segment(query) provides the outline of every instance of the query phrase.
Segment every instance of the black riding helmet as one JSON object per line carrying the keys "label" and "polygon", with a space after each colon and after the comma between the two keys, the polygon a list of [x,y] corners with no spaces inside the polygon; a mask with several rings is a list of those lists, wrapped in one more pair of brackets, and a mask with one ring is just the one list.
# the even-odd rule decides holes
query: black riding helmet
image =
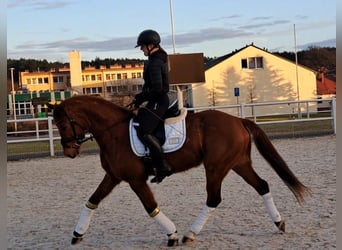
{"label": "black riding helmet", "polygon": [[135,48],[143,45],[153,44],[155,46],[159,46],[159,45],[161,41],[159,34],[155,31],[150,29],[146,30],[145,30],[140,33],[137,39],[137,44],[135,47]]}

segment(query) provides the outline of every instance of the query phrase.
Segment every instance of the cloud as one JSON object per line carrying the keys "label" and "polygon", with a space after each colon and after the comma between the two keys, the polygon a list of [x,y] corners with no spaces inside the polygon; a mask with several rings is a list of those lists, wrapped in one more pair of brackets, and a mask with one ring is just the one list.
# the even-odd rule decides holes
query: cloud
{"label": "cloud", "polygon": [[[330,39],[325,40],[310,42],[311,43],[302,44],[297,46],[297,50],[305,50],[309,48],[310,47],[335,47],[336,49],[336,38],[332,38]],[[280,47],[276,47],[269,51],[276,52],[287,51],[287,49],[285,50],[286,49],[282,46]],[[294,48],[291,50],[289,51],[294,51]]]}
{"label": "cloud", "polygon": [[[16,55],[42,55],[51,56],[54,54],[66,54],[72,50],[78,50],[83,52],[81,53],[91,53],[104,54],[114,52],[136,53],[134,52],[134,48],[136,40],[135,36],[128,36],[124,37],[114,37],[102,40],[94,40],[87,37],[76,37],[71,39],[67,39],[45,42],[26,41],[16,47],[15,50],[8,51],[8,55],[12,57]],[[285,19],[272,22],[264,22],[257,25],[247,25],[239,27],[239,29],[227,28],[220,28],[214,27],[188,32],[176,34],[176,43],[178,48],[192,47],[194,45],[207,42],[238,38],[245,41],[247,37],[255,39],[256,33],[252,31],[255,28],[267,27],[272,25],[289,23]],[[336,47],[336,40],[335,38],[322,41],[318,41],[300,45],[297,48],[301,50],[306,49],[310,46],[329,47]],[[172,47],[172,35],[162,35],[162,46],[167,49]],[[279,47],[271,50],[274,51],[280,51],[285,48]],[[269,36],[275,35],[273,33],[266,36]]]}
{"label": "cloud", "polygon": [[278,25],[287,24],[291,22],[287,20],[278,20],[276,21],[260,23],[251,24],[245,25],[238,27],[241,29],[251,29],[265,27],[271,27],[275,25]]}
{"label": "cloud", "polygon": [[257,20],[268,20],[273,18],[269,16],[259,16],[261,17],[256,17],[251,19],[252,21]]}
{"label": "cloud", "polygon": [[308,19],[308,16],[304,15],[296,15],[295,17],[298,19],[304,19],[302,20],[307,19]]}
{"label": "cloud", "polygon": [[334,39],[329,39],[320,41],[312,42],[298,46],[298,49],[303,50],[308,49],[310,47],[335,47],[336,49],[336,38],[332,38]]}
{"label": "cloud", "polygon": [[208,20],[211,21],[219,21],[229,19],[233,19],[241,17],[241,15],[231,15],[229,16],[224,16],[216,18],[210,19]]}
{"label": "cloud", "polygon": [[[129,50],[135,47],[136,37],[131,37],[113,38],[101,41],[91,40],[85,37],[78,37],[76,38],[43,43],[37,43],[30,41],[24,43],[16,47],[16,49],[23,50],[25,49],[30,50],[41,50],[50,49],[68,51],[76,49],[76,50],[91,51],[95,52]],[[239,30],[220,28],[208,28],[197,31],[179,34],[176,35],[177,45],[183,46],[195,44],[203,42],[224,39],[239,37],[246,37],[252,35],[252,33]],[[172,46],[172,35],[167,36],[162,38],[162,46]]]}
{"label": "cloud", "polygon": [[16,49],[40,50],[51,49],[66,51],[77,49],[75,50],[95,51],[93,52],[100,51],[110,51],[125,50],[134,48],[134,42],[136,38],[131,37],[121,38],[114,38],[106,40],[101,41],[91,40],[85,37],[76,37],[78,38],[62,40],[52,42],[42,43],[26,42],[23,44],[16,47]]}
{"label": "cloud", "polygon": [[[194,32],[190,32],[181,34],[177,34],[176,39],[177,40],[177,44],[182,45],[188,45],[197,43],[201,43],[206,41],[210,41],[240,37],[245,37],[250,36],[253,34],[251,32],[247,32],[242,30],[229,29],[225,28],[207,28]],[[171,36],[170,36],[165,39],[165,40],[167,44],[171,44]]]}

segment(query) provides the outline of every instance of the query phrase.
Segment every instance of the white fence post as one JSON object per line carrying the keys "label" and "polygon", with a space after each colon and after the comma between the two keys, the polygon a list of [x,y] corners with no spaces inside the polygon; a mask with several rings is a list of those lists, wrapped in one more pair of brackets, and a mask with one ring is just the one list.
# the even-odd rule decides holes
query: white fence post
{"label": "white fence post", "polygon": [[245,105],[243,103],[240,105],[241,109],[241,117],[240,115],[241,118],[245,118]]}
{"label": "white fence post", "polygon": [[52,123],[53,117],[49,116],[48,117],[48,128],[49,138],[50,152],[50,156],[55,156],[54,148],[54,144],[53,127]]}
{"label": "white fence post", "polygon": [[36,134],[36,138],[39,139],[40,138],[39,133],[39,125],[38,118],[35,122]]}
{"label": "white fence post", "polygon": [[333,127],[334,133],[336,136],[336,98],[332,98],[332,109],[333,123]]}

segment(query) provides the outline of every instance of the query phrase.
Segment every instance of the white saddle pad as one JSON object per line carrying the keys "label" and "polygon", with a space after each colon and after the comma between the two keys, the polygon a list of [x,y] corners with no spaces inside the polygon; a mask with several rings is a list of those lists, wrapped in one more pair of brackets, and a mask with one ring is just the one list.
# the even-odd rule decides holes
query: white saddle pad
{"label": "white saddle pad", "polygon": [[[181,148],[185,142],[186,136],[186,131],[185,118],[187,113],[187,109],[183,108],[179,116],[166,119],[165,122],[165,135],[166,139],[164,144],[162,146],[164,153],[168,153],[173,152]],[[133,122],[133,119],[130,120],[129,129],[130,141],[131,147],[134,153],[138,156],[145,156],[149,152],[147,147],[146,149],[143,144],[137,136],[137,132],[134,126],[138,126],[139,124]]]}

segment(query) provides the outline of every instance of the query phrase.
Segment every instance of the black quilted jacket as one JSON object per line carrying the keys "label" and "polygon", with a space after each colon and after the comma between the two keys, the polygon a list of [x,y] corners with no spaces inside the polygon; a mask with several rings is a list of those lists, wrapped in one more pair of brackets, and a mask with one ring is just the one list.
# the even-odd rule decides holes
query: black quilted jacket
{"label": "black quilted jacket", "polygon": [[148,61],[145,63],[143,76],[144,82],[140,99],[141,103],[145,101],[157,101],[158,97],[168,92],[169,92],[168,71],[168,66],[167,53],[163,49],[159,49],[159,50],[149,56]]}

